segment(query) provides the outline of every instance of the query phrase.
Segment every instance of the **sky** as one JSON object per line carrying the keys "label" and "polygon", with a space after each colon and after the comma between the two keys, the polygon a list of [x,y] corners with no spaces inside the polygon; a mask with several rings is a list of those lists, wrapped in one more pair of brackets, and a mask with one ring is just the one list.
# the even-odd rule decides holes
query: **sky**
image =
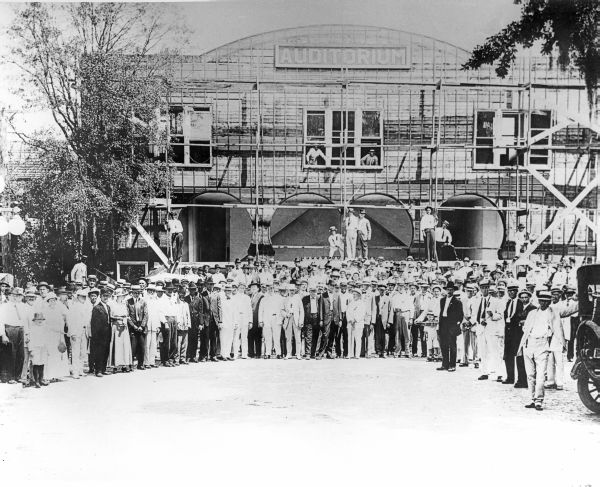
{"label": "sky", "polygon": [[[157,2],[155,8],[162,8],[175,29],[187,30],[186,45],[180,45],[181,36],[174,36],[169,47],[177,47],[185,53],[199,54],[246,36],[283,28],[317,24],[359,24],[385,27],[409,31],[430,36],[469,50],[519,16],[519,6],[513,4],[513,0],[270,0],[217,0],[211,1],[170,3],[166,6]],[[22,101],[12,92],[19,82],[16,68],[11,64],[6,31],[12,21],[17,3],[0,3],[0,108],[5,107],[8,113],[22,111]],[[28,130],[43,128],[53,122],[47,111],[29,111],[22,119],[22,125]]]}

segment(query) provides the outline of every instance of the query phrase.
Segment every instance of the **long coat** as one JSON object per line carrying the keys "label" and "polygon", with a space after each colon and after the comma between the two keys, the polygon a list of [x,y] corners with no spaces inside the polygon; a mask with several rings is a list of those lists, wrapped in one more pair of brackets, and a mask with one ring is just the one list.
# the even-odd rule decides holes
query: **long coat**
{"label": "long coat", "polygon": [[[463,306],[461,301],[452,296],[448,297],[446,296],[441,299],[440,304],[439,327],[439,335],[447,338],[457,337],[461,330],[461,324],[464,317]],[[447,316],[443,316],[447,298],[451,300],[451,301],[448,307]]]}
{"label": "long coat", "polygon": [[523,330],[521,325],[521,321],[523,312],[523,302],[517,298],[514,299],[513,311],[512,315],[509,315],[511,304],[511,299],[506,303],[506,307],[504,312],[505,324],[505,354],[510,355],[514,355],[517,353],[521,339],[523,335]]}
{"label": "long coat", "polygon": [[90,341],[90,357],[91,365],[95,372],[104,372],[109,355],[112,330],[109,314],[110,312],[110,306],[106,305],[107,311],[102,303],[98,302],[92,309],[92,313],[90,327],[91,334]]}

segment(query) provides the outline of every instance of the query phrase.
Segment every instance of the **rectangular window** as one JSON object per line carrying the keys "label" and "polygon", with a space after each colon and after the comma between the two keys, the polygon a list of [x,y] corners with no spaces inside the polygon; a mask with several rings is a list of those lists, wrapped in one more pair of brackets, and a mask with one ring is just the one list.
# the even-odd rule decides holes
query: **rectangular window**
{"label": "rectangular window", "polygon": [[169,108],[170,116],[170,139],[172,154],[172,162],[177,164],[209,166],[211,164],[212,114],[209,107],[201,106],[173,106]]}
{"label": "rectangular window", "polygon": [[[530,137],[534,137],[545,130],[551,127],[552,123],[552,115],[550,110],[534,110],[531,115],[531,128]],[[551,159],[551,153],[550,149],[532,149],[530,155],[529,163],[536,166],[549,166]],[[533,144],[533,145],[548,146],[552,145],[552,137],[549,136]]]}
{"label": "rectangular window", "polygon": [[306,148],[307,146],[305,162],[309,165],[317,165],[322,166],[326,165],[325,128],[325,111],[310,111],[306,113]]}
{"label": "rectangular window", "polygon": [[367,167],[378,168],[382,166],[382,119],[380,111],[358,110],[306,110],[305,114],[304,129],[304,140],[305,144],[304,163],[309,166],[334,167]]}
{"label": "rectangular window", "polygon": [[362,111],[362,132],[360,142],[360,162],[361,166],[380,166],[379,162],[381,158],[382,136],[381,138],[382,128],[380,112],[376,111]]}
{"label": "rectangular window", "polygon": [[[531,130],[528,136],[532,137],[551,126],[551,112],[546,110],[532,112],[531,119],[525,111],[509,110],[500,110],[494,111],[482,110],[476,112],[475,117],[474,143],[473,156],[475,169],[498,169],[525,164],[525,147],[527,140],[527,130]],[[531,149],[530,163],[539,166],[547,166],[549,162],[549,149]],[[550,137],[533,145],[550,145]]]}

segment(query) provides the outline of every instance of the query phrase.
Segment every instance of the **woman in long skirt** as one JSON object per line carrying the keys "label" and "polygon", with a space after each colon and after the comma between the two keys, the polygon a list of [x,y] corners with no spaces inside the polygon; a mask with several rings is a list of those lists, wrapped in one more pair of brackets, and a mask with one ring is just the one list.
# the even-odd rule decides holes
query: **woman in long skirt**
{"label": "woman in long skirt", "polygon": [[112,333],[109,360],[109,365],[114,367],[114,372],[118,372],[120,368],[123,372],[131,372],[133,363],[131,344],[127,322],[128,311],[124,298],[126,292],[122,289],[118,289],[114,295],[114,300],[110,306],[111,313]]}
{"label": "woman in long skirt", "polygon": [[59,303],[55,294],[51,292],[46,297],[47,306],[44,311],[47,334],[47,345],[48,359],[44,371],[45,379],[52,381],[59,380],[70,375],[70,365],[65,340],[64,333],[66,321],[66,308],[60,303]]}

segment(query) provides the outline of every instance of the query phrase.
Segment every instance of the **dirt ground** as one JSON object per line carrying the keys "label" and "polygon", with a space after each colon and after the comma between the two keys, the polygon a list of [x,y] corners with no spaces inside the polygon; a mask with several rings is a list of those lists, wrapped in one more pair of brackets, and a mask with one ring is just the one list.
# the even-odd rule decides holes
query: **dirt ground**
{"label": "dirt ground", "polygon": [[222,363],[193,364],[96,378],[71,379],[39,389],[0,385],[0,478],[18,480],[17,485],[122,485],[126,483],[193,485],[212,483],[219,485],[363,485],[384,482],[394,485],[507,485],[597,485],[600,481],[600,418],[588,413],[578,400],[574,383],[569,381],[564,391],[549,391],[544,412],[524,409],[528,393],[491,381],[477,381],[478,370],[463,368],[454,373],[435,371],[436,364],[417,359],[362,359],[309,361],[251,360]]}

